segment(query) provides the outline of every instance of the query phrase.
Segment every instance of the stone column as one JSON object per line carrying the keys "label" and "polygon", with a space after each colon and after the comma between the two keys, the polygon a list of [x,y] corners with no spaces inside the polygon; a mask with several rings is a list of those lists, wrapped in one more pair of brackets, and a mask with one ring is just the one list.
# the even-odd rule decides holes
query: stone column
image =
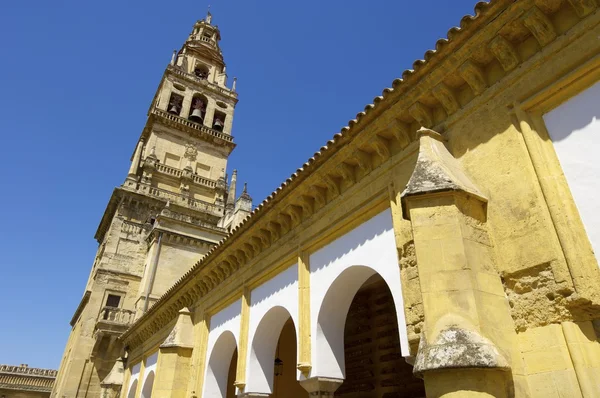
{"label": "stone column", "polygon": [[193,326],[191,318],[191,312],[186,308],[180,310],[177,321],[170,334],[164,341],[159,348],[159,355],[156,373],[157,377],[154,384],[152,398],[184,398],[186,396],[190,374],[191,360],[193,348]]}
{"label": "stone column", "polygon": [[412,175],[401,197],[404,217],[411,221],[421,290],[423,298],[425,321],[414,366],[414,373],[424,379],[428,397],[509,397],[513,388],[510,370],[510,351],[516,347],[514,327],[502,284],[493,262],[492,244],[487,231],[487,199],[469,178],[459,163],[447,150],[440,134],[428,129],[421,129],[419,155]]}
{"label": "stone column", "polygon": [[188,119],[190,113],[190,109],[193,97],[193,92],[189,90],[185,92],[185,95],[182,104],[182,109],[180,113],[180,117]]}
{"label": "stone column", "polygon": [[320,398],[329,398],[333,397],[335,392],[343,383],[343,379],[320,377],[315,377],[299,381],[300,385],[309,393],[309,397]]}

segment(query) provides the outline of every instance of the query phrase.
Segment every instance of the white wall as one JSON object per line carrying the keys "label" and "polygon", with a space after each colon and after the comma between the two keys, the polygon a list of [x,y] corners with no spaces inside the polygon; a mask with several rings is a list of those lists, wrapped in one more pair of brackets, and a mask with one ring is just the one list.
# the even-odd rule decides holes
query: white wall
{"label": "white wall", "polygon": [[241,300],[238,300],[211,317],[207,349],[204,390],[202,396],[206,398],[225,398],[227,390],[228,372],[233,354],[238,345],[240,328]]}
{"label": "white wall", "polygon": [[142,389],[141,398],[151,398],[143,393],[152,390],[152,385],[146,386],[146,381],[149,375],[153,372],[154,376],[153,380],[149,381],[152,384],[155,379],[156,369],[158,356],[158,352],[145,359],[145,368],[143,376],[142,385]]}
{"label": "white wall", "polygon": [[[132,390],[132,387],[136,388],[138,384],[136,382],[138,382],[140,372],[141,368],[141,361],[133,366],[131,371],[131,375],[127,389],[128,393],[127,398],[134,397],[135,397],[135,390]],[[132,394],[133,391],[133,396]],[[135,386],[134,385],[135,382]]]}
{"label": "white wall", "polygon": [[368,278],[377,273],[384,279],[391,291],[396,308],[401,350],[404,355],[409,355],[399,268],[391,212],[387,209],[310,256],[311,284],[311,344],[312,368],[310,376],[315,376],[344,378],[345,374],[343,337],[347,312],[356,292]]}
{"label": "white wall", "polygon": [[547,128],[581,217],[595,253],[600,251],[600,179],[600,82],[596,84],[543,116]]}
{"label": "white wall", "polygon": [[286,321],[291,317],[298,337],[298,266],[295,264],[255,289],[251,291],[249,325],[249,345],[246,375],[247,384],[245,392],[271,393],[273,385],[273,367],[276,347],[283,327]]}

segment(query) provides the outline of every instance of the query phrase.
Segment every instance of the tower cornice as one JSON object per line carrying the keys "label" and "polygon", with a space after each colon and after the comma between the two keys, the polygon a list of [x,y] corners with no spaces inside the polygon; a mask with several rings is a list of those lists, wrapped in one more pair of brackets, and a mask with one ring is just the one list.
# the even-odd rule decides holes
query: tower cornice
{"label": "tower cornice", "polygon": [[191,83],[197,88],[208,90],[213,94],[225,101],[230,101],[235,105],[238,101],[238,94],[230,89],[220,86],[205,79],[202,79],[193,74],[184,71],[177,67],[169,64],[165,71],[165,76],[173,76],[184,79],[187,83]]}
{"label": "tower cornice", "polygon": [[142,134],[142,138],[148,138],[153,123],[157,122],[184,132],[193,137],[198,138],[226,149],[228,155],[234,149],[236,145],[233,141],[233,136],[218,131],[197,123],[188,120],[180,116],[174,115],[154,107],[150,111],[148,120]]}

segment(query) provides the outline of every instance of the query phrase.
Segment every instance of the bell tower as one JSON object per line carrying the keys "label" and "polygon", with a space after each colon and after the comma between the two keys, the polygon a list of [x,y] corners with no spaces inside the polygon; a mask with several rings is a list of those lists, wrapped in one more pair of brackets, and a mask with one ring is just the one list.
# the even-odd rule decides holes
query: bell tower
{"label": "bell tower", "polygon": [[225,63],[219,44],[221,37],[219,29],[213,22],[209,12],[205,19],[197,21],[180,50],[174,52],[151,103],[146,123],[138,139],[124,183],[113,191],[95,236],[99,246],[83,296],[71,321],[72,330],[52,393],[52,397],[101,396],[102,382],[120,362],[123,351],[118,338],[135,320],[144,315],[163,294],[252,210],[252,200],[246,189],[236,198],[236,171],[229,185],[225,173],[228,157],[235,147],[232,131],[234,110],[238,101],[235,78],[228,87]]}

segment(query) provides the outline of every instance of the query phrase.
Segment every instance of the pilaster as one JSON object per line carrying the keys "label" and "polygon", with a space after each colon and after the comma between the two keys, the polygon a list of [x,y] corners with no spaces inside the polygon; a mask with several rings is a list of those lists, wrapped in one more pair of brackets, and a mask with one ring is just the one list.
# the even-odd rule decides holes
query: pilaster
{"label": "pilaster", "polygon": [[202,310],[198,313],[198,318],[194,327],[195,345],[194,355],[192,358],[192,372],[188,390],[190,390],[189,396],[193,398],[200,396],[203,389],[205,367],[208,345],[209,327],[210,319],[204,310]]}
{"label": "pilaster", "polygon": [[[403,216],[411,221],[425,318],[425,326],[421,336],[413,372],[424,379],[428,396],[510,396],[512,388],[509,371],[511,367],[510,352],[514,346],[515,331],[501,281],[493,263],[492,244],[487,231],[487,199],[465,173],[460,164],[447,150],[440,134],[428,129],[421,129],[419,154],[414,171],[402,195]],[[459,378],[461,386],[455,384]]]}
{"label": "pilaster", "polygon": [[299,342],[298,360],[297,369],[306,376],[310,372],[311,366],[311,342],[310,301],[310,274],[309,253],[305,251],[300,251],[298,257],[298,276],[299,286],[298,290],[299,298],[298,302],[299,316]]}
{"label": "pilaster", "polygon": [[190,375],[190,367],[193,348],[194,344],[193,337],[193,327],[191,319],[191,312],[186,308],[179,311],[179,315],[176,323],[171,332],[159,348],[159,355],[156,374],[157,378],[154,385],[152,396],[155,398],[182,398],[186,397],[188,382]]}
{"label": "pilaster", "polygon": [[249,286],[244,286],[243,295],[241,302],[240,331],[238,346],[238,356],[236,374],[236,378],[234,384],[241,392],[246,387],[246,364],[248,348],[249,321],[250,305],[250,296],[251,292]]}

